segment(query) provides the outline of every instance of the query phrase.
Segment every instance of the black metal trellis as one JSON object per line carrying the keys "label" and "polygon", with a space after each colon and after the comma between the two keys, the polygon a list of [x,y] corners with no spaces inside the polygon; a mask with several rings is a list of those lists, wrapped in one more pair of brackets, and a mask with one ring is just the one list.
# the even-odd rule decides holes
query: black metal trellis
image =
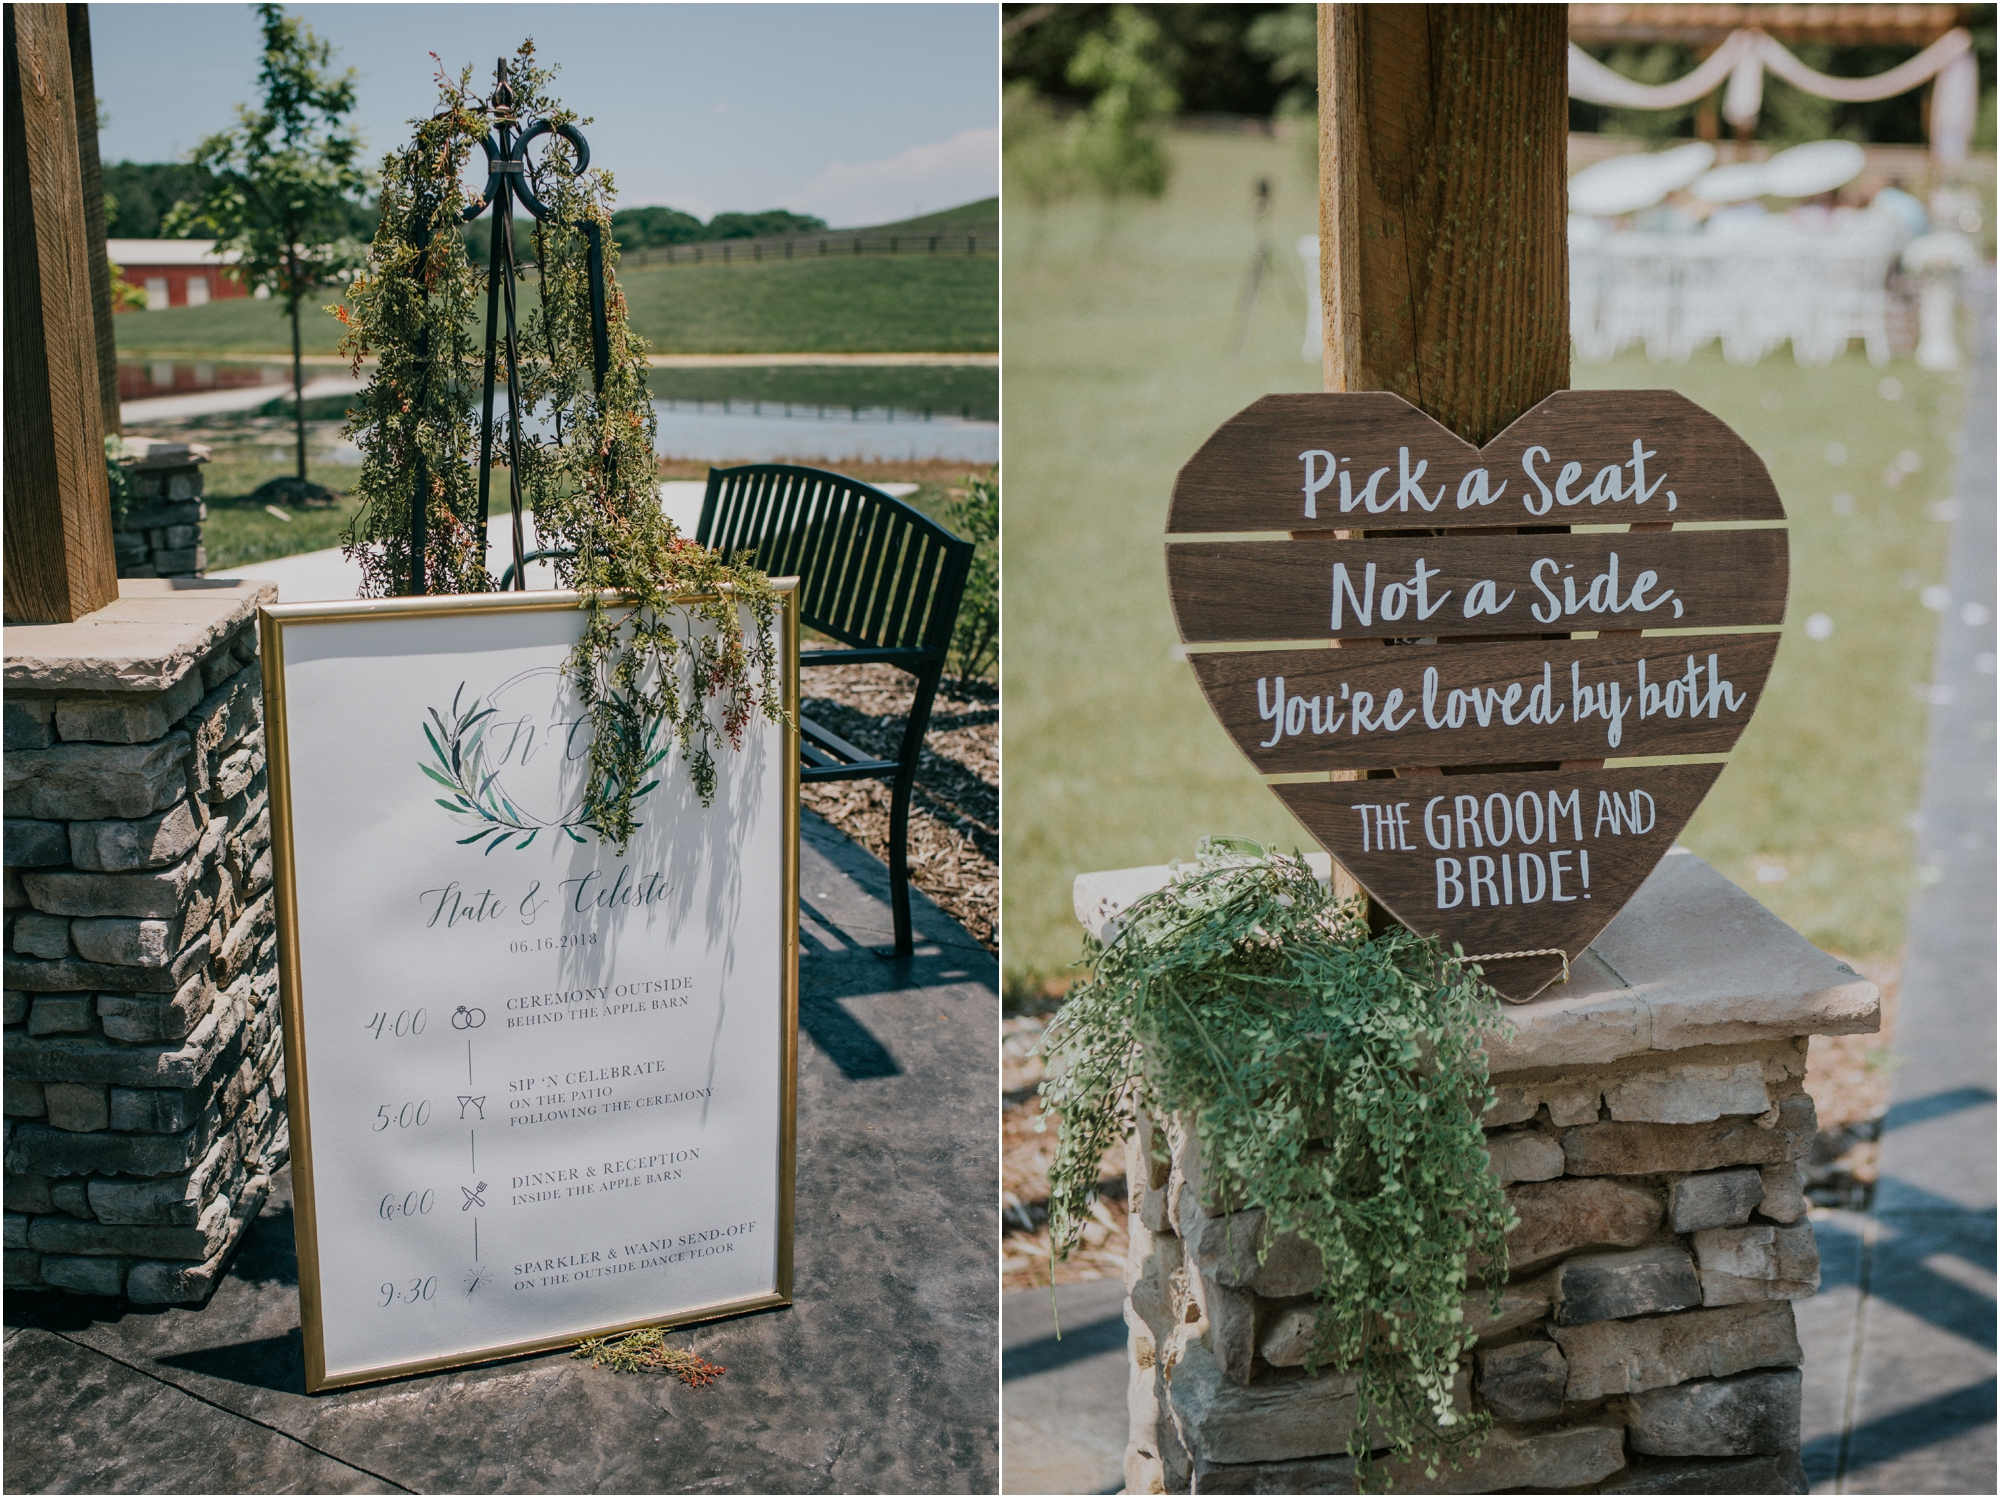
{"label": "black metal trellis", "polygon": [[[517,201],[539,222],[550,222],[552,212],[536,195],[527,166],[527,147],[545,135],[559,135],[576,149],[578,175],[588,168],[591,150],[576,126],[538,120],[521,129],[504,59],[497,62],[494,89],[485,107],[494,127],[484,139],[488,174],[482,201],[467,207],[460,217],[468,223],[493,210],[481,412],[478,533],[482,559],[487,542],[498,360],[505,358],[513,588],[525,592],[525,542],[521,477],[521,413],[516,285],[517,263],[513,233],[514,205]],[[609,365],[603,227],[587,218],[578,225],[587,238],[587,277],[592,329],[594,387],[600,396]],[[426,594],[427,476],[419,449],[411,514],[411,594]],[[417,350],[423,380],[429,381],[427,330]]]}

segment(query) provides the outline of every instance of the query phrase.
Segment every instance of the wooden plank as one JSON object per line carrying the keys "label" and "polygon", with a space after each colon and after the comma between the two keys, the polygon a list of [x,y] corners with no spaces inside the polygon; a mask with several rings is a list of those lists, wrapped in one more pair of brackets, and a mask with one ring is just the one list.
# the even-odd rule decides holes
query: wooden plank
{"label": "wooden plank", "polygon": [[70,622],[117,599],[117,586],[106,475],[88,251],[64,6],[17,3],[6,7],[4,19],[4,332],[4,413],[0,418],[0,447],[4,447],[5,615],[12,622]]}
{"label": "wooden plank", "polygon": [[[1463,437],[1478,442],[1568,382],[1565,38],[1546,12],[1534,7],[1403,7],[1323,4],[1318,7],[1320,271],[1324,388],[1329,392],[1387,391],[1408,401]],[[1355,893],[1353,881],[1336,866],[1336,892]]]}
{"label": "wooden plank", "polygon": [[[1724,768],[1717,764],[1278,785],[1273,790],[1301,822],[1395,919],[1414,931],[1457,943],[1467,955],[1558,948],[1574,961],[1652,872]],[[1487,978],[1513,999],[1529,997],[1561,962],[1494,964]]]}
{"label": "wooden plank", "polygon": [[1326,5],[1320,7],[1321,266],[1328,390],[1392,390],[1467,439],[1482,442],[1569,379],[1565,204],[1567,108],[1565,12],[1554,5]]}
{"label": "wooden plank", "polygon": [[80,182],[86,222],[101,421],[107,435],[123,432],[117,377],[117,353],[107,241],[107,228],[98,137],[99,133],[88,4],[72,3],[65,5],[73,95],[76,110]]}
{"label": "wooden plank", "polygon": [[1778,634],[1724,635],[1484,643],[1352,651],[1319,649],[1198,653],[1189,658],[1213,712],[1247,759],[1263,774],[1661,755],[1728,753],[1755,712],[1778,647]]}
{"label": "wooden plank", "polygon": [[1312,537],[1279,541],[1187,542],[1167,545],[1168,588],[1182,637],[1187,642],[1520,635],[1581,630],[1776,625],[1783,619],[1788,582],[1787,532],[1780,530],[1342,539]]}
{"label": "wooden plank", "polygon": [[1218,428],[1179,472],[1167,524],[1170,533],[1285,531],[1317,527],[1385,529],[1727,521],[1784,521],[1785,510],[1762,459],[1727,424],[1675,391],[1557,391],[1481,448],[1468,444],[1396,395],[1383,392],[1347,394],[1277,394],[1264,396]]}

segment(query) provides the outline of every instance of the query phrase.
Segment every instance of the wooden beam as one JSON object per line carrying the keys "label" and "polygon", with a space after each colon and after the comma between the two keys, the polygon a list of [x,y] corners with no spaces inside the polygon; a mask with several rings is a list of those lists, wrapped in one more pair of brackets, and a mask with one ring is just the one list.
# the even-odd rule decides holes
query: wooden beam
{"label": "wooden beam", "polygon": [[11,4],[4,17],[4,311],[4,411],[0,411],[0,447],[4,447],[4,615],[13,622],[70,622],[115,600],[118,592],[102,441],[103,433],[88,250],[65,7],[52,4]]}
{"label": "wooden beam", "polygon": [[107,225],[101,167],[88,4],[73,3],[66,5],[73,96],[76,106],[80,178],[88,238],[90,278],[102,425],[107,434],[122,433],[111,283],[107,246]]}
{"label": "wooden beam", "polygon": [[[1324,389],[1334,392],[1387,391],[1400,396],[1466,441],[1482,446],[1524,412],[1568,385],[1567,150],[1567,11],[1555,5],[1321,4],[1318,8],[1321,285]],[[1365,892],[1336,860],[1332,887],[1338,896]],[[1371,899],[1371,926],[1392,919]],[[1331,771],[1328,780],[1349,780],[1365,772]]]}
{"label": "wooden beam", "polygon": [[1569,383],[1566,238],[1567,14],[1559,5],[1321,5],[1320,10],[1321,262],[1326,390],[1385,390],[1398,394],[1465,439],[1482,445],[1516,417]]}
{"label": "wooden beam", "polygon": [[1573,4],[1568,6],[1570,39],[1581,44],[1642,45],[1665,43],[1712,49],[1735,29],[1758,28],[1780,41],[1793,44],[1805,42],[1842,47],[1869,46],[1929,46],[1953,28],[1968,21],[1969,6],[1953,4]]}

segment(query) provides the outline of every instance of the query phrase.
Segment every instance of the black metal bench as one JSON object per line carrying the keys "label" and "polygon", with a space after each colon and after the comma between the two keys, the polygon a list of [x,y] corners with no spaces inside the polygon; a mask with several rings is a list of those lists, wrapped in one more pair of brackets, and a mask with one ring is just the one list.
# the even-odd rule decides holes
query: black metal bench
{"label": "black metal bench", "polygon": [[916,771],[975,547],[912,507],[860,481],[827,471],[792,465],[760,464],[710,470],[697,539],[732,556],[750,550],[757,566],[772,576],[799,576],[798,605],[800,622],[846,647],[801,652],[801,668],[864,663],[891,664],[915,677],[915,688],[899,751],[893,760],[871,754],[810,719],[800,717],[803,781],[893,777],[889,867],[896,956],[910,955],[912,944],[907,854],[910,804]]}
{"label": "black metal bench", "polygon": [[[896,666],[917,678],[899,753],[891,760],[871,754],[801,714],[802,781],[893,777],[889,863],[895,956],[908,956],[913,948],[907,861],[909,810],[918,762],[975,547],[908,505],[858,480],[831,472],[792,465],[761,464],[711,470],[696,538],[733,556],[748,550],[767,575],[798,577],[799,622],[848,647],[802,651],[801,667],[880,662]],[[571,556],[565,549],[530,551],[523,563]],[[498,585],[505,592],[513,583],[511,563]]]}

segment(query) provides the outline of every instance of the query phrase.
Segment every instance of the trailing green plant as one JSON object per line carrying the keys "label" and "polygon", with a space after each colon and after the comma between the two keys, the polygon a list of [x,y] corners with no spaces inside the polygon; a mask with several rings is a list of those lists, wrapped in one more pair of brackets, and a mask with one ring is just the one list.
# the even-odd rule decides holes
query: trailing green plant
{"label": "trailing green plant", "polygon": [[976,547],[970,566],[950,649],[950,669],[962,680],[985,677],[997,665],[1000,643],[999,570],[999,482],[997,470],[989,476],[968,475],[962,490],[955,492],[946,512],[947,522]]}
{"label": "trailing green plant", "polygon": [[[753,717],[784,721],[773,634],[777,595],[761,570],[682,537],[660,507],[644,341],[632,331],[616,277],[617,247],[610,234],[614,179],[601,168],[578,172],[575,150],[559,135],[549,135],[528,164],[529,185],[550,213],[533,230],[533,275],[517,269],[517,303],[528,309],[519,337],[519,402],[539,419],[540,434],[522,431],[519,479],[541,543],[554,551],[559,584],[580,591],[589,620],[566,666],[592,722],[590,827],[621,851],[639,826],[631,808],[661,750],[663,724],[704,806],[714,799],[717,744],[738,748]],[[487,292],[487,271],[471,264],[457,227],[468,203],[460,173],[491,124],[466,70],[455,80],[440,74],[440,108],[382,168],[382,212],[368,268],[349,295],[343,350],[357,362],[373,352],[381,361],[348,426],[365,454],[356,489],[365,501],[348,540],[373,596],[410,591],[412,474],[426,476],[426,580],[429,592],[490,590],[477,495],[478,425],[471,406],[483,372],[471,338]],[[510,63],[511,113],[520,126],[586,124],[548,93],[552,72],[537,65],[531,40]],[[588,280],[586,224],[603,235],[609,367],[597,378]]]}
{"label": "trailing green plant", "polygon": [[1473,1342],[1462,1313],[1470,1260],[1484,1265],[1497,1311],[1512,1217],[1484,1147],[1480,1118],[1492,1101],[1480,1037],[1505,1028],[1491,991],[1457,954],[1397,926],[1371,936],[1362,900],[1331,897],[1299,856],[1270,855],[1239,840],[1205,839],[1198,859],[1121,915],[1108,942],[1091,946],[1092,977],[1072,990],[1042,1042],[1051,1067],[1041,1095],[1060,1132],[1050,1173],[1052,1246],[1066,1255],[1087,1224],[1101,1161],[1141,1112],[1175,1120],[1198,1139],[1206,1190],[1228,1210],[1264,1209],[1264,1244],[1289,1231],[1317,1249],[1323,1266],[1310,1371],[1329,1366],[1358,1374],[1358,1403],[1350,1443],[1359,1491],[1372,1479],[1371,1439],[1434,1472],[1475,1455],[1490,1419],[1454,1407],[1454,1375]]}
{"label": "trailing green plant", "polygon": [[378,360],[371,380],[350,405],[346,431],[364,455],[353,490],[363,503],[344,539],[345,553],[363,569],[362,597],[407,595],[415,585],[410,523],[421,477],[426,528],[422,560],[426,591],[441,593],[487,592],[495,585],[486,568],[477,489],[478,429],[472,403],[482,370],[472,331],[483,308],[484,276],[471,265],[456,231],[467,201],[460,174],[488,127],[469,93],[469,70],[455,85],[440,73],[440,109],[417,125],[411,142],[384,158],[380,172],[381,213],[365,267],[350,286],[345,303],[327,308],[346,328],[340,347],[358,376],[365,358]]}

